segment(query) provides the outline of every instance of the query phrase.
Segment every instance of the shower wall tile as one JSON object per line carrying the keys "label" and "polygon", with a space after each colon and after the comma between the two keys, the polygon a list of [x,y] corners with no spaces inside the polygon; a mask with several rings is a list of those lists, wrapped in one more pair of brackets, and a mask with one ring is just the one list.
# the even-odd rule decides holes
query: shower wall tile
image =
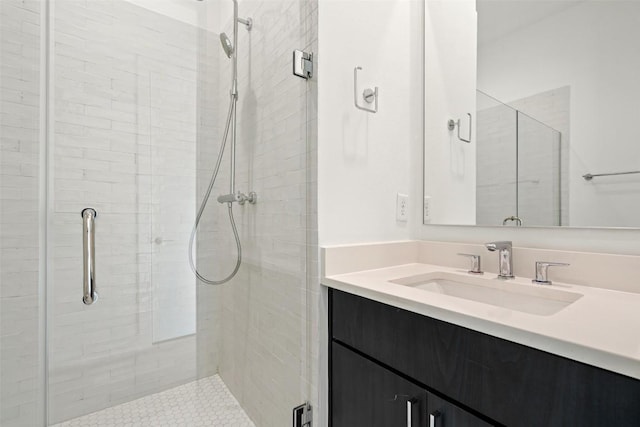
{"label": "shower wall tile", "polygon": [[[219,51],[210,46],[218,44],[217,35],[120,0],[57,0],[54,7],[54,113],[52,225],[52,274],[50,290],[50,422],[60,422],[156,392],[217,372],[217,308],[220,304],[214,290],[199,288],[188,266],[188,241],[195,214],[198,192],[199,140],[214,138],[218,132],[218,118],[201,119],[216,107]],[[80,211],[89,205],[97,210],[96,233],[96,276],[100,298],[92,307],[81,304],[82,250]]]}
{"label": "shower wall tile", "polygon": [[[480,143],[477,155],[478,168],[477,223],[500,226],[503,219],[516,213],[526,224],[542,226],[567,225],[568,217],[568,201],[569,105],[569,87],[564,87],[510,102],[510,107],[496,106],[478,111],[477,132]],[[516,114],[512,107],[522,112],[516,124]],[[516,156],[518,160],[517,174],[519,185],[516,189]],[[549,128],[559,130],[561,138]]]}
{"label": "shower wall tile", "polygon": [[41,5],[39,1],[1,0],[0,5],[0,425],[8,427],[29,427],[43,424],[43,383],[40,375],[43,371],[44,361],[41,345],[41,312],[44,302],[39,286],[41,270],[39,224],[42,216],[39,199],[41,170],[40,155],[42,145],[40,139],[40,81]]}
{"label": "shower wall tile", "polygon": [[[252,1],[240,1],[240,16],[251,16],[255,25],[249,34],[240,26],[238,46],[239,62],[237,189],[243,192],[256,191],[259,197],[256,205],[233,206],[243,244],[243,264],[237,276],[222,288],[222,298],[220,375],[257,426],[289,426],[292,408],[308,400],[317,408],[319,326],[318,322],[319,290],[317,267],[316,158],[317,81],[299,79],[291,74],[291,50],[302,49],[317,52],[317,2],[304,0]],[[220,240],[211,249],[214,263],[208,273],[219,276],[230,270],[235,260],[235,246],[224,208],[218,205],[213,211],[219,222],[216,234]],[[223,62],[220,94],[228,90],[229,65]],[[222,180],[214,190],[214,194],[226,193],[228,182]]]}

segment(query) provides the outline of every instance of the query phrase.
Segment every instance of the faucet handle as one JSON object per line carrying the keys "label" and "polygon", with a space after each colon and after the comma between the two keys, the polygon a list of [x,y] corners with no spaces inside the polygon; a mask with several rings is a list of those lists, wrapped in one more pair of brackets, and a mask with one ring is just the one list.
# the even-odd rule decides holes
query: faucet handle
{"label": "faucet handle", "polygon": [[481,275],[485,273],[481,270],[481,256],[479,255],[463,253],[458,253],[457,255],[465,257],[467,257],[470,259],[471,263],[470,269],[468,271],[469,274],[472,274]]}
{"label": "faucet handle", "polygon": [[486,248],[490,251],[504,250],[505,249],[511,250],[512,246],[512,242],[510,241],[496,241],[494,242],[489,242],[484,244]]}
{"label": "faucet handle", "polygon": [[548,268],[558,266],[567,266],[571,265],[567,263],[547,262],[535,262],[535,279],[532,280],[532,283],[546,285],[551,285],[552,281],[548,279]]}

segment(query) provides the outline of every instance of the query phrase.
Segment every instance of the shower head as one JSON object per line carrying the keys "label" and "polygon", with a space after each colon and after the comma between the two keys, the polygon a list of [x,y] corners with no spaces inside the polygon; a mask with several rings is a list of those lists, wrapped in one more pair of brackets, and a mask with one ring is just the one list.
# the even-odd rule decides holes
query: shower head
{"label": "shower head", "polygon": [[224,32],[220,34],[220,39],[222,46],[222,47],[226,54],[228,58],[232,58],[231,57],[234,52],[234,48],[233,44],[227,35]]}

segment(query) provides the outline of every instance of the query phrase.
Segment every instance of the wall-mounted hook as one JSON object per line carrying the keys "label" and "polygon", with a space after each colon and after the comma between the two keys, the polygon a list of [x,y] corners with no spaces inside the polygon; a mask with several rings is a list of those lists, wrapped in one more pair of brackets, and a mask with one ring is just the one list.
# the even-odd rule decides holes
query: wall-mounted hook
{"label": "wall-mounted hook", "polygon": [[364,90],[361,96],[366,103],[370,104],[374,103],[374,108],[365,107],[358,104],[358,71],[363,69],[358,66],[354,68],[354,101],[356,108],[365,111],[373,113],[378,113],[378,99],[379,97],[378,88],[376,85],[375,89],[368,88]]}
{"label": "wall-mounted hook", "polygon": [[469,125],[468,138],[466,139],[460,136],[460,120],[459,118],[456,122],[452,119],[451,118],[448,122],[448,130],[453,131],[457,125],[458,129],[457,134],[458,139],[466,143],[470,143],[471,142],[472,132],[472,116],[469,112],[467,114],[469,118]]}

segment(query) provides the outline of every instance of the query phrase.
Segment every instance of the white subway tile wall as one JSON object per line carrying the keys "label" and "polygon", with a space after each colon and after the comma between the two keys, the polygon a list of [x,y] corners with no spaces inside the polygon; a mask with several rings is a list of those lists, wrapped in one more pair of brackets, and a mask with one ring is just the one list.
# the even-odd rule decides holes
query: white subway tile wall
{"label": "white subway tile wall", "polygon": [[[571,143],[570,128],[570,103],[571,99],[569,86],[565,86],[555,89],[510,102],[513,107],[533,117],[560,132],[560,151],[559,155],[560,169],[560,206],[561,224],[565,226],[570,225],[570,214],[569,191]],[[554,150],[554,156],[558,153]]]}
{"label": "white subway tile wall", "polygon": [[45,301],[39,290],[40,261],[39,250],[39,227],[41,212],[39,207],[40,154],[43,147],[40,142],[40,106],[41,2],[36,0],[1,0],[0,5],[0,424],[4,427],[30,427],[43,424],[43,383],[41,377],[44,360],[41,345],[40,313]]}

